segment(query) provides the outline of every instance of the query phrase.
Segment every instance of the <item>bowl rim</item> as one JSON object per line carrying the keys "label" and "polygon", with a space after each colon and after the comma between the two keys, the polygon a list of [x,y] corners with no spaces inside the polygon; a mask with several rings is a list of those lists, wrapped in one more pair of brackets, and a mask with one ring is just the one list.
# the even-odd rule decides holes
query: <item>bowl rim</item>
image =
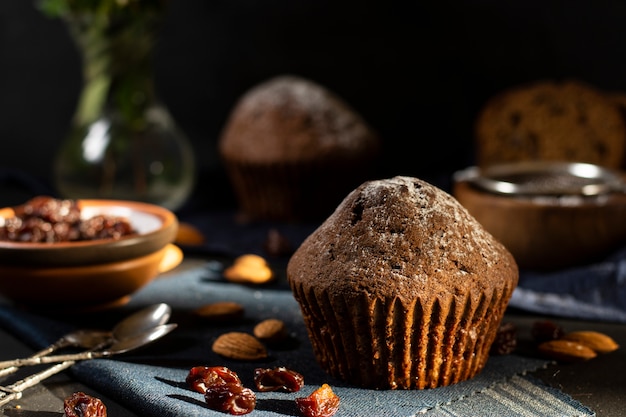
{"label": "bowl rim", "polygon": [[[175,214],[166,208],[148,203],[126,200],[88,199],[77,199],[76,201],[80,208],[108,209],[121,208],[152,217],[161,222],[159,227],[144,233],[135,234],[116,239],[102,239],[82,241],[48,243],[28,242],[0,241],[0,264],[7,265],[20,265],[69,266],[99,264],[130,259],[149,254],[162,248],[174,241],[178,226],[178,220]],[[13,207],[0,208],[0,217],[8,218],[7,214],[14,214]]]}

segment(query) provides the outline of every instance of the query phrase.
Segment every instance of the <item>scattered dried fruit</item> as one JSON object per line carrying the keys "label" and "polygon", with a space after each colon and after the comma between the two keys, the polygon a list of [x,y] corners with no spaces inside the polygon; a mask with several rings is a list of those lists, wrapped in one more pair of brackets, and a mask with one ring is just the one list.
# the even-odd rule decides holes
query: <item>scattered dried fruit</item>
{"label": "scattered dried fruit", "polygon": [[609,336],[603,333],[592,331],[573,331],[565,334],[562,338],[563,340],[567,340],[579,343],[588,347],[598,353],[609,353],[619,348],[619,345]]}
{"label": "scattered dried fruit", "polygon": [[256,406],[256,395],[251,389],[243,387],[243,385],[231,383],[230,384],[218,385],[208,388],[204,395],[205,401],[210,408],[233,415],[243,415],[252,412]]}
{"label": "scattered dried fruit", "polygon": [[273,344],[285,340],[287,336],[287,332],[286,327],[283,321],[278,319],[266,319],[257,324],[254,328],[253,331],[254,336],[260,340],[266,343]]}
{"label": "scattered dried fruit", "polygon": [[82,392],[76,392],[64,399],[64,409],[65,417],[107,417],[107,409],[103,402],[99,399]]}
{"label": "scattered dried fruit", "polygon": [[303,417],[329,417],[335,414],[339,407],[340,399],[332,390],[328,384],[323,384],[322,386],[311,393],[308,397],[296,398],[296,404]]}
{"label": "scattered dried fruit", "polygon": [[490,354],[495,355],[504,355],[512,353],[516,349],[517,345],[517,328],[514,323],[507,322],[509,323],[502,323],[499,328],[493,343],[490,350]]}
{"label": "scattered dried fruit", "polygon": [[568,340],[558,339],[543,342],[538,347],[539,352],[546,357],[559,361],[568,362],[572,362],[588,360],[596,357],[597,355],[595,351],[588,347],[579,343]]}
{"label": "scattered dried fruit", "polygon": [[218,354],[231,359],[251,361],[263,359],[267,357],[267,351],[265,347],[257,338],[250,334],[242,332],[230,332],[221,335],[215,340],[212,346],[213,351]]}
{"label": "scattered dried fruit", "polygon": [[274,278],[274,274],[267,262],[263,257],[252,254],[246,254],[236,258],[232,266],[225,269],[224,273],[224,277],[231,282],[253,284],[261,284],[269,282]]}
{"label": "scattered dried fruit", "polygon": [[299,373],[284,367],[277,367],[272,369],[266,368],[256,368],[254,372],[254,380],[257,391],[262,392],[274,391],[295,392],[299,391],[304,385],[304,377]]}
{"label": "scattered dried fruit", "polygon": [[226,367],[220,366],[209,367],[203,366],[197,366],[192,368],[191,368],[186,378],[186,382],[190,388],[197,392],[204,394],[208,388],[216,385],[237,384],[242,384],[237,374]]}
{"label": "scattered dried fruit", "polygon": [[241,319],[245,312],[244,308],[241,304],[231,301],[224,301],[220,302],[217,302],[204,305],[194,310],[194,314],[198,317],[206,320],[215,322],[234,321]]}
{"label": "scattered dried fruit", "polygon": [[210,367],[198,366],[192,368],[186,377],[186,381],[190,388],[200,393],[204,394],[205,401],[210,408],[216,410],[229,413],[233,415],[241,415],[250,413],[256,406],[256,396],[254,392],[248,388],[245,388],[237,374],[233,371],[226,367],[220,366]]}

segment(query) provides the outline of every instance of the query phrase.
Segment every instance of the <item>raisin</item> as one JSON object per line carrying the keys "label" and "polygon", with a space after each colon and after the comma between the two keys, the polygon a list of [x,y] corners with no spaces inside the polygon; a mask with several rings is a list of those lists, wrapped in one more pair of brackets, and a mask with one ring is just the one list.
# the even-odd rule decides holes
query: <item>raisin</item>
{"label": "raisin", "polygon": [[254,380],[257,391],[262,392],[274,391],[295,392],[299,391],[304,386],[304,377],[299,373],[284,367],[278,367],[272,369],[256,368],[254,372]]}
{"label": "raisin", "polygon": [[332,390],[328,384],[324,384],[319,388],[317,389],[307,397],[296,398],[296,404],[300,412],[303,417],[329,417],[335,414],[339,407],[340,399]]}
{"label": "raisin", "polygon": [[86,394],[83,392],[75,392],[64,400],[64,407],[65,417],[107,417],[107,409],[103,402],[99,399]]}
{"label": "raisin", "polygon": [[195,391],[204,394],[205,401],[210,408],[218,411],[225,412],[235,415],[241,415],[250,413],[256,407],[256,394],[251,390],[243,386],[240,379],[236,373],[226,367],[220,366],[210,367],[198,366],[191,369],[186,378],[187,384]]}
{"label": "raisin", "polygon": [[228,368],[221,366],[210,367],[202,366],[192,367],[186,378],[186,383],[195,391],[204,394],[209,387],[230,384],[242,384],[237,374]]}
{"label": "raisin", "polygon": [[63,200],[45,196],[39,196],[28,201],[15,209],[16,216],[24,218],[31,217],[39,218],[50,223],[66,222],[72,224],[80,221],[80,210],[77,203],[72,200]]}
{"label": "raisin", "polygon": [[206,403],[210,408],[215,410],[229,413],[233,415],[242,415],[247,414],[254,410],[256,403],[256,394],[248,388],[243,387],[240,383],[227,383],[208,387],[204,394]]}
{"label": "raisin", "polygon": [[552,340],[558,339],[562,337],[565,333],[564,329],[553,322],[548,320],[534,322],[531,330],[531,334],[534,340],[539,343]]}
{"label": "raisin", "polygon": [[5,219],[4,225],[0,227],[0,239],[19,242],[48,243],[111,238],[116,239],[128,235],[136,233],[129,221],[123,217],[104,215],[97,215],[90,219],[81,220],[81,213],[77,202],[70,200],[60,200],[42,196],[33,198],[24,204],[14,208],[15,217]]}
{"label": "raisin", "polygon": [[517,328],[514,323],[502,323],[499,328],[493,343],[490,349],[490,353],[493,355],[506,355],[512,353],[516,349],[517,345]]}
{"label": "raisin", "polygon": [[81,222],[79,229],[80,231],[80,236],[82,240],[87,240],[111,238],[118,239],[123,236],[132,233],[132,228],[129,223],[125,218],[115,216],[97,215]]}

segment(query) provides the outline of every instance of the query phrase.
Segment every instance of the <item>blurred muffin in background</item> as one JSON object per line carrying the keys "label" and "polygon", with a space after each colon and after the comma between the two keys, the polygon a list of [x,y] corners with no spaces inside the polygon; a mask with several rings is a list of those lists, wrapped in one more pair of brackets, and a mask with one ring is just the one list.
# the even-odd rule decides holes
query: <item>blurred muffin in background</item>
{"label": "blurred muffin in background", "polygon": [[338,204],[352,189],[369,178],[381,145],[378,136],[359,114],[334,93],[312,81],[298,76],[281,75],[255,86],[242,96],[231,112],[219,141],[219,152],[229,176],[242,213],[248,221],[267,220],[293,222],[322,220],[330,214]]}

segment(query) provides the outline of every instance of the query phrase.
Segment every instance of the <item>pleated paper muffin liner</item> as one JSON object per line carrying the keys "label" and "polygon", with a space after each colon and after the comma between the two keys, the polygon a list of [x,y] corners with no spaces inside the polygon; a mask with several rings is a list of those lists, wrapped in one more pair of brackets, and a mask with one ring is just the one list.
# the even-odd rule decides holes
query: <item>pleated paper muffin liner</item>
{"label": "pleated paper muffin liner", "polygon": [[371,299],[366,293],[350,294],[335,294],[295,285],[292,289],[301,307],[308,332],[316,358],[322,368],[332,376],[358,386],[376,389],[419,389],[441,387],[466,380],[480,373],[488,360],[489,352],[513,289],[506,287],[486,294],[462,296],[445,295],[432,299],[426,297],[409,302],[403,302],[399,299]]}

